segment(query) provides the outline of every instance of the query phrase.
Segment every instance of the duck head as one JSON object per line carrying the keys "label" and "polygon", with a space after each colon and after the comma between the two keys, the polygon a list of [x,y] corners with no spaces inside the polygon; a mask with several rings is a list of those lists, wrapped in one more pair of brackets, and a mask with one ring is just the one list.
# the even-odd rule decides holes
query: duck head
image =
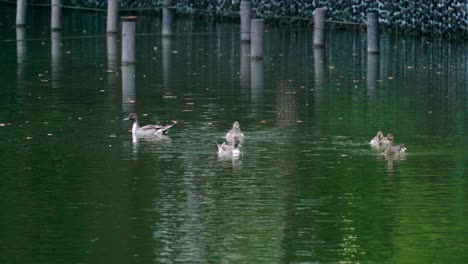
{"label": "duck head", "polygon": [[382,139],[384,136],[383,137],[383,132],[382,131],[378,131],[376,136],[377,136],[378,139]]}
{"label": "duck head", "polygon": [[393,134],[389,133],[388,135],[387,133],[387,138],[389,141],[393,141],[394,137]]}
{"label": "duck head", "polygon": [[123,120],[131,120],[133,121],[138,119],[138,115],[135,113],[130,113],[128,117]]}
{"label": "duck head", "polygon": [[237,129],[238,127],[239,129],[239,125],[240,126],[238,121],[235,121],[233,124],[233,128]]}

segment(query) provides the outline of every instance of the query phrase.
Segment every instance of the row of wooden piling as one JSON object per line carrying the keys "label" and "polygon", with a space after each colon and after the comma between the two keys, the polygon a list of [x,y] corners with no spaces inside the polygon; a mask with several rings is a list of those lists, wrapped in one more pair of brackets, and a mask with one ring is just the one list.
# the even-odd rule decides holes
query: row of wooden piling
{"label": "row of wooden piling", "polygon": [[[252,3],[248,0],[243,0],[240,4],[240,15],[241,21],[240,38],[242,42],[250,43],[250,57],[253,59],[259,59],[263,58],[264,19],[252,18]],[[122,64],[135,63],[135,33],[136,29],[135,22],[135,17],[131,16],[129,17],[122,17]],[[326,12],[326,8],[316,8],[314,16],[314,23],[313,46],[321,48],[325,48]],[[367,31],[368,53],[379,53],[379,38],[378,13],[369,13],[367,16]],[[163,16],[162,35],[168,37],[173,35],[173,26],[175,19],[175,0],[163,0]],[[118,0],[108,0],[107,13],[107,34],[114,34],[118,32]],[[51,31],[61,30],[61,4],[62,0],[51,0]],[[26,0],[17,0],[16,27],[22,27],[26,25]]]}
{"label": "row of wooden piling", "polygon": [[[240,5],[241,29],[241,41],[246,42],[251,42],[251,58],[263,58],[263,32],[264,28],[263,19],[252,19],[252,6],[251,2],[247,0],[243,0]],[[367,15],[367,31],[368,53],[380,53],[379,42],[379,37],[378,14],[372,12]],[[314,16],[314,23],[313,46],[320,48],[325,48],[326,8],[316,8]]]}

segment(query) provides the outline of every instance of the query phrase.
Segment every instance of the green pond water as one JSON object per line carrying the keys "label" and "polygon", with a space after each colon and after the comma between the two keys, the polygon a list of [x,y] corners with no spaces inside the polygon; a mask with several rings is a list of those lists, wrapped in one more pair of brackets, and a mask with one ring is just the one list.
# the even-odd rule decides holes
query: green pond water
{"label": "green pond water", "polygon": [[[240,43],[239,25],[233,23],[180,19],[175,26],[175,38],[160,37],[161,22],[159,17],[139,17],[137,22],[136,63],[132,66],[120,66],[121,36],[105,36],[105,13],[63,10],[63,31],[50,33],[50,11],[43,8],[28,8],[28,26],[24,29],[15,29],[15,5],[0,5],[0,176],[0,263],[397,263],[468,263],[468,242],[467,182],[468,154],[468,49],[467,42],[386,34],[381,35],[381,55],[367,56],[365,31],[328,31],[326,49],[313,49],[311,30],[265,27],[265,59],[251,61],[248,56],[250,45]],[[130,121],[122,121],[131,111],[140,114],[140,125],[177,122],[166,138],[132,141]],[[236,119],[246,137],[239,158],[218,158],[216,147]],[[369,142],[378,130],[395,135],[395,144],[406,144],[408,155],[393,157],[371,149]]]}

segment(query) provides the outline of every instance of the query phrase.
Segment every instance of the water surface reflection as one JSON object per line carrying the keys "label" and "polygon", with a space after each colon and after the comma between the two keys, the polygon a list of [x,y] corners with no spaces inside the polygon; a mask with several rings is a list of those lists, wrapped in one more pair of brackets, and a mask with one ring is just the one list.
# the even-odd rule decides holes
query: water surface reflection
{"label": "water surface reflection", "polygon": [[[361,31],[331,31],[327,37],[331,43],[324,49],[313,49],[310,44],[312,32],[268,29],[264,61],[249,60],[248,45],[240,43],[238,25],[197,20],[177,22],[177,29],[199,34],[179,34],[173,38],[139,35],[137,45],[140,55],[135,65],[120,66],[116,36],[89,38],[66,38],[86,28],[88,35],[95,34],[89,24],[101,27],[94,15],[87,22],[86,13],[72,13],[73,23],[65,23],[60,36],[51,36],[51,42],[27,40],[23,32],[17,30],[17,42],[1,42],[4,62],[18,63],[16,68],[4,67],[0,80],[5,86],[0,99],[4,108],[0,110],[1,159],[4,171],[0,181],[3,228],[0,237],[6,246],[0,257],[1,262],[48,262],[52,259],[63,262],[101,262],[110,259],[127,262],[223,262],[246,263],[321,262],[424,262],[465,263],[464,231],[467,218],[463,211],[466,200],[466,175],[467,107],[466,44],[411,37],[384,36],[382,52],[378,57],[368,56]],[[133,139],[129,130],[132,125],[121,120],[132,112],[147,116],[144,123],[167,123],[173,120],[179,121],[163,140]],[[234,120],[240,121],[246,138],[239,158],[219,159],[216,147]],[[393,133],[409,149],[406,157],[391,157],[372,151],[368,143],[377,130]],[[44,68],[52,70],[52,82],[41,81]],[[141,20],[145,26],[160,23],[150,17]],[[14,29],[1,27],[6,35],[16,34]]]}

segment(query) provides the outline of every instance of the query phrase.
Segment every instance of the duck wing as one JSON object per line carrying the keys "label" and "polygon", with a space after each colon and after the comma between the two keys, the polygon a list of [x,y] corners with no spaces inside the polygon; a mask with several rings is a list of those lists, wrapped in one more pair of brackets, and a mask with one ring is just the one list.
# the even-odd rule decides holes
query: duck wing
{"label": "duck wing", "polygon": [[232,146],[228,145],[224,143],[220,144],[217,144],[218,148],[218,153],[221,154],[228,154],[226,153],[232,152]]}
{"label": "duck wing", "polygon": [[169,125],[163,125],[165,126],[157,125],[147,125],[140,128],[142,130],[156,130],[156,131],[160,130],[165,131],[172,127],[175,124],[171,124]]}
{"label": "duck wing", "polygon": [[140,130],[144,131],[153,130],[157,130],[155,131],[162,129],[164,129],[164,126],[156,125],[147,125],[139,128],[141,129]]}

